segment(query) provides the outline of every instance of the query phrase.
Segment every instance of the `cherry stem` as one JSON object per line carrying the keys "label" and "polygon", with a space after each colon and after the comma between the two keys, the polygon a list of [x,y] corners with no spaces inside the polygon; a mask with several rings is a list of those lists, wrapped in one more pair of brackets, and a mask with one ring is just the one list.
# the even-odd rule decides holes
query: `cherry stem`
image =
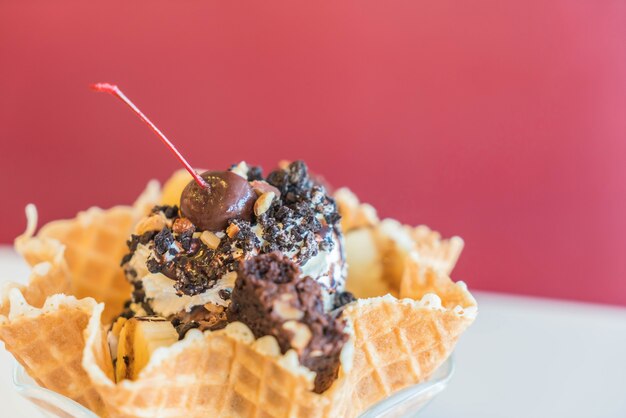
{"label": "cherry stem", "polygon": [[95,91],[108,93],[116,97],[122,101],[151,129],[177,158],[191,175],[198,185],[203,188],[207,188],[208,185],[204,179],[198,174],[181,154],[178,150],[156,126],[139,109],[118,87],[119,86],[107,83],[96,83],[91,85],[91,88]]}

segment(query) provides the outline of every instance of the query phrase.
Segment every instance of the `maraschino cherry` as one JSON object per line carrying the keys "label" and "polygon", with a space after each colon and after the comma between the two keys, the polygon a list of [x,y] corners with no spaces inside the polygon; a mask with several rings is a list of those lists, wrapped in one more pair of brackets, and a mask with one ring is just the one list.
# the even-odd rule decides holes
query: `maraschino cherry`
{"label": "maraschino cherry", "polygon": [[192,175],[193,179],[185,188],[181,194],[180,205],[182,215],[188,218],[201,230],[219,231],[225,228],[230,220],[237,219],[248,220],[252,218],[254,203],[256,199],[256,195],[247,180],[232,172],[226,171],[209,171],[199,175],[166,137],[124,94],[117,86],[107,83],[96,83],[91,86],[96,91],[109,93],[122,101],[154,132],[183,165],[188,172]]}

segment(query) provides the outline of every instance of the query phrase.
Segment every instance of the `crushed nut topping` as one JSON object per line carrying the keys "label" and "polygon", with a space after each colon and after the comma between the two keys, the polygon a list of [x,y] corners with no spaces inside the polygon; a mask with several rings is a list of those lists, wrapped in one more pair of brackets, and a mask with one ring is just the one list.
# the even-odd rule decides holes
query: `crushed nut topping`
{"label": "crushed nut topping", "polygon": [[213,250],[217,249],[221,240],[216,234],[210,231],[203,231],[199,237],[202,242],[203,243],[209,248]]}
{"label": "crushed nut topping", "polygon": [[291,320],[286,322],[282,325],[283,329],[289,331],[293,334],[290,340],[290,345],[298,351],[300,351],[306,347],[309,343],[312,337],[312,334],[308,326],[300,322],[293,320]]}
{"label": "crushed nut topping", "polygon": [[166,226],[166,217],[162,214],[153,214],[143,219],[136,225],[135,230],[135,235],[142,235],[147,232],[153,231],[157,232]]}
{"label": "crushed nut topping", "polygon": [[272,202],[276,195],[274,192],[271,191],[263,193],[261,196],[259,196],[255,203],[254,208],[254,212],[257,217],[265,213],[271,206]]}

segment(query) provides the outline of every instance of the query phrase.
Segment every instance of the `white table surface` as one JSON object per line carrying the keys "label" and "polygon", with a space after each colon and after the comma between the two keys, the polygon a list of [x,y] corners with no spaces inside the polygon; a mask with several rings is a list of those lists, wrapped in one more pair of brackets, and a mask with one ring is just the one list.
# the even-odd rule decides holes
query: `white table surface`
{"label": "white table surface", "polygon": [[[430,404],[420,416],[433,418],[548,417],[553,418],[626,417],[626,309],[603,306],[499,295],[491,293],[475,292],[479,305],[479,316],[475,323],[462,337],[456,349],[456,372],[448,389]],[[26,418],[40,416],[36,410],[16,393],[12,385],[13,357],[0,347],[0,417]],[[7,281],[25,281],[28,270],[21,260],[9,249],[0,247],[0,283]]]}

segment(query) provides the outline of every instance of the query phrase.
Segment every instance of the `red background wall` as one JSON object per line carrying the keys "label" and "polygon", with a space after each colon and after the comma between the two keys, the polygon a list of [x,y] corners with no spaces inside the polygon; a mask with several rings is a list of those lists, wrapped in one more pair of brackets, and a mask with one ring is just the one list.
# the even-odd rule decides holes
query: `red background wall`
{"label": "red background wall", "polygon": [[39,205],[42,221],[71,216],[81,208],[131,202],[149,178],[165,179],[179,165],[134,116],[110,97],[89,92],[88,82],[105,81],[117,82],[174,141],[196,166],[220,168],[241,159],[271,168],[278,159],[304,158],[335,185],[348,185],[385,215],[410,223],[424,223],[446,234],[461,234],[468,244],[455,274],[475,288],[596,301],[626,305],[626,165],[626,1],[525,0],[431,1],[353,1],[349,2],[125,2],[1,2],[0,7],[0,187],[0,242],[9,242],[24,229],[23,205],[32,201]]}

